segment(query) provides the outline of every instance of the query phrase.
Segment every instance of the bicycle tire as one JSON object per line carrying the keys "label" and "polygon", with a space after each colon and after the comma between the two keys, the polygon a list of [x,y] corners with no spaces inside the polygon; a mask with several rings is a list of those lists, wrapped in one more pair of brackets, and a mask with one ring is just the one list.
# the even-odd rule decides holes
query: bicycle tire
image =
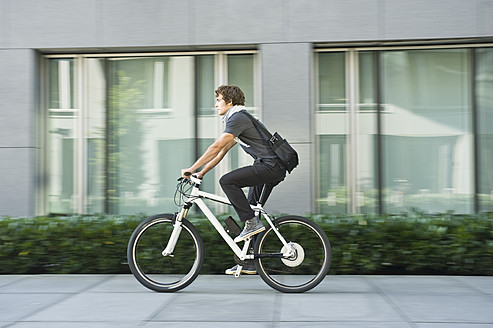
{"label": "bicycle tire", "polygon": [[186,219],[182,220],[182,229],[172,256],[163,256],[162,252],[165,248],[172,231],[175,219],[173,214],[161,214],[149,218],[143,221],[134,231],[129,241],[127,252],[127,256],[130,269],[137,280],[146,287],[154,291],[161,292],[174,292],[183,289],[193,282],[197,277],[202,266],[204,257],[204,248],[202,239],[197,229]]}
{"label": "bicycle tire", "polygon": [[285,216],[273,220],[274,225],[288,243],[296,249],[296,255],[289,259],[281,258],[275,255],[283,252],[283,244],[271,226],[258,236],[255,246],[255,264],[259,275],[269,286],[279,291],[287,293],[301,293],[316,287],[326,276],[330,268],[332,252],[329,240],[322,228],[312,221],[306,218],[297,216]]}

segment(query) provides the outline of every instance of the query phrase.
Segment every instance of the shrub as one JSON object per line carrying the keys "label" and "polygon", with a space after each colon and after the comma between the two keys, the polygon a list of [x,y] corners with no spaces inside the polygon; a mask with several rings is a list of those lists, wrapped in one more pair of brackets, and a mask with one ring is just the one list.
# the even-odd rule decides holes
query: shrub
{"label": "shrub", "polygon": [[[396,216],[376,216],[372,215],[350,216],[336,216],[314,215],[310,217],[326,231],[332,246],[332,256],[331,274],[418,274],[493,275],[493,217],[485,215],[455,216],[447,214],[433,216],[421,214]],[[126,247],[133,230],[143,220],[144,216],[101,215],[91,216],[78,215],[66,217],[0,218],[0,274],[48,273],[129,273],[126,257]],[[199,230],[205,243],[205,261],[201,273],[223,273],[226,268],[234,265],[233,253],[208,221],[202,217],[189,218]]]}

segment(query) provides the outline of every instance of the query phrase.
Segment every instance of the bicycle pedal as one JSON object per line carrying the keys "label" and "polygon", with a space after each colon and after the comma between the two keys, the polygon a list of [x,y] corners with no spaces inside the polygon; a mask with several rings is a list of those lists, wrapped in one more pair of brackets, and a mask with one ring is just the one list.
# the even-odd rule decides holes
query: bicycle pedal
{"label": "bicycle pedal", "polygon": [[241,272],[243,267],[244,266],[238,265],[237,269],[234,274],[235,279],[236,278],[239,278],[241,276]]}

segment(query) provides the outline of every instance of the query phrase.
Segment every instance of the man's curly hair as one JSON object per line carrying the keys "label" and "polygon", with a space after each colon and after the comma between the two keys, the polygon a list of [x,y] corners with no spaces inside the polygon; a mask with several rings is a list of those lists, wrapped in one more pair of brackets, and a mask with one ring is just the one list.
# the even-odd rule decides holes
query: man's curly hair
{"label": "man's curly hair", "polygon": [[240,105],[244,105],[245,101],[245,97],[243,92],[238,86],[232,85],[220,85],[217,90],[215,90],[216,97],[218,97],[220,93],[227,104],[231,101],[232,101],[233,106]]}

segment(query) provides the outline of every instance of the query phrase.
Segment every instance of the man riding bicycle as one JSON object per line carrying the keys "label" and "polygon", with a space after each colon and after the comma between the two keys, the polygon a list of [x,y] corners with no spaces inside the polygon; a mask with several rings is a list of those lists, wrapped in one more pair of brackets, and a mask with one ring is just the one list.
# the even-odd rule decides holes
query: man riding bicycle
{"label": "man riding bicycle", "polygon": [[[256,205],[262,192],[263,185],[267,184],[264,193],[264,201],[268,198],[274,186],[283,181],[286,175],[286,170],[270,146],[268,138],[261,130],[254,125],[244,106],[245,98],[244,94],[240,88],[232,85],[228,86],[222,85],[215,90],[216,100],[215,106],[225,125],[225,130],[216,140],[192,166],[182,170],[182,177],[189,178],[185,174],[186,172],[195,173],[198,169],[202,168],[196,175],[201,178],[218,164],[235,144],[239,143],[243,150],[254,158],[254,164],[236,169],[222,176],[219,181],[222,188],[238,215],[241,221],[245,223],[244,229],[233,241],[239,242],[265,230],[260,218],[256,216],[250,205]],[[242,273],[255,274],[256,270],[252,262],[242,267]],[[234,274],[237,268],[237,266],[226,270],[226,274]],[[248,199],[242,191],[242,187],[249,187]]]}

